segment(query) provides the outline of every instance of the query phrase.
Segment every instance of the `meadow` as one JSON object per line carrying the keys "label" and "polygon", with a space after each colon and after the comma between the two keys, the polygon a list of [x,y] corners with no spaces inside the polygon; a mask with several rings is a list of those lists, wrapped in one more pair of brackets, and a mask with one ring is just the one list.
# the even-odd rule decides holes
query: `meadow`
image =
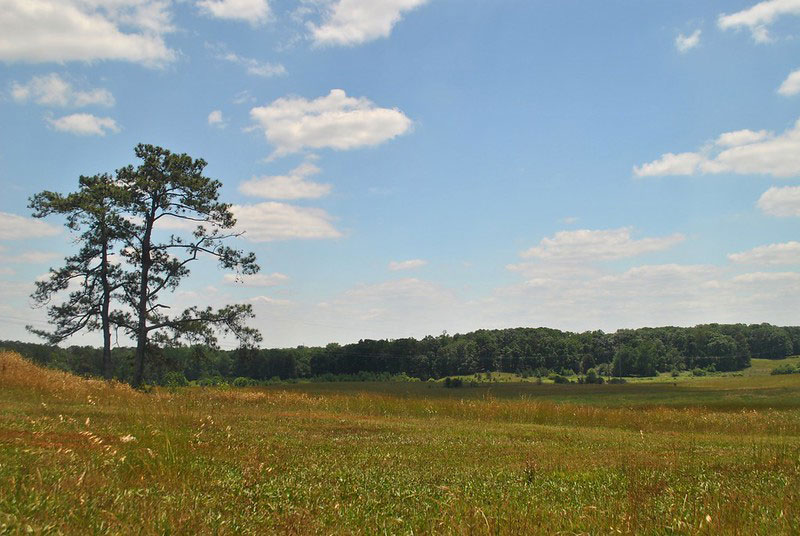
{"label": "meadow", "polygon": [[0,353],[0,533],[75,534],[661,534],[800,534],[800,375],[770,376],[772,367],[800,359],[757,360],[743,374],[667,377],[618,385],[560,385],[504,380],[458,389],[445,389],[440,383],[303,383],[244,388],[191,387],[138,392],[123,384],[87,379],[37,367],[11,352]]}

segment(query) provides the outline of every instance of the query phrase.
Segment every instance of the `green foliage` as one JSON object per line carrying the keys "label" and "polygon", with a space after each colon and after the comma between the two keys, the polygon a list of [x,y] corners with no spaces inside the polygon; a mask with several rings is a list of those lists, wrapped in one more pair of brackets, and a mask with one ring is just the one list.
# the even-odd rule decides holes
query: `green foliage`
{"label": "green foliage", "polygon": [[[152,348],[143,375],[144,381],[161,384],[164,373],[171,370],[181,371],[190,380],[218,375],[231,381],[237,377],[246,377],[260,383],[303,379],[318,382],[408,381],[413,378],[422,380],[479,374],[481,383],[486,381],[487,373],[517,373],[523,378],[546,377],[553,372],[570,377],[580,370],[587,376],[592,368],[599,377],[651,375],[660,372],[698,369],[724,371],[741,370],[750,363],[748,340],[761,340],[750,332],[771,333],[781,330],[790,335],[800,333],[800,329],[735,324],[731,325],[704,325],[693,328],[644,328],[636,330],[621,330],[613,334],[598,332],[572,333],[542,328],[520,328],[500,330],[481,330],[477,332],[417,339],[365,340],[346,345],[332,344],[322,347],[308,347],[261,349],[246,346],[227,352],[203,344]],[[1,343],[43,364],[84,375],[102,375],[102,353],[98,350],[86,347],[59,348],[49,345],[32,345],[12,342]],[[114,348],[112,376],[127,381],[132,381],[135,374],[135,348]],[[467,366],[460,362],[460,354],[474,350],[477,363],[493,362],[494,369],[471,370],[466,374],[461,373]],[[719,356],[710,352],[732,351],[731,340],[735,343],[735,356]]]}
{"label": "green foliage", "polygon": [[445,388],[460,388],[464,386],[464,383],[462,379],[457,377],[452,378],[450,377],[446,377],[443,384]]}
{"label": "green foliage", "polygon": [[797,364],[786,363],[774,368],[771,372],[772,375],[799,374],[800,374],[800,366]]}
{"label": "green foliage", "polygon": [[169,371],[164,375],[163,380],[163,385],[169,387],[184,387],[188,385],[188,381],[186,377],[182,372],[174,371]]}
{"label": "green foliage", "polygon": [[257,383],[253,380],[248,378],[242,377],[236,377],[231,384],[235,387],[247,387],[255,385]]}

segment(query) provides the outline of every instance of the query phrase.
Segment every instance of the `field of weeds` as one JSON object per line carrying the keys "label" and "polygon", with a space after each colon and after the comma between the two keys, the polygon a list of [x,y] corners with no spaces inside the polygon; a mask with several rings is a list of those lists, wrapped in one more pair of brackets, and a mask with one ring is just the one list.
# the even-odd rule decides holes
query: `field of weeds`
{"label": "field of weeds", "polygon": [[140,394],[124,385],[80,378],[35,367],[13,353],[0,353],[0,533],[225,534],[539,534],[800,534],[800,375],[770,376],[767,364],[757,363],[744,376],[703,378],[671,384],[581,385],[502,385],[456,390],[428,384],[308,384],[239,389],[191,388]]}

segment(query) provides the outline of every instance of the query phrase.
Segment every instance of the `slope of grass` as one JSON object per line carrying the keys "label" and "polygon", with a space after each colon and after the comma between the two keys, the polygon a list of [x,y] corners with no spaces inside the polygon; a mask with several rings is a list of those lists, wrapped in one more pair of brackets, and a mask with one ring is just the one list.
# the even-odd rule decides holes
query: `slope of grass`
{"label": "slope of grass", "polygon": [[799,378],[755,374],[739,377],[713,377],[674,385],[560,386],[504,384],[485,389],[446,389],[425,384],[379,384],[320,384],[224,390],[195,388],[141,394],[121,385],[77,378],[38,368],[11,354],[0,354],[0,532],[153,534],[238,533],[335,534],[493,534],[580,533],[603,534],[791,534],[800,532],[800,445]]}

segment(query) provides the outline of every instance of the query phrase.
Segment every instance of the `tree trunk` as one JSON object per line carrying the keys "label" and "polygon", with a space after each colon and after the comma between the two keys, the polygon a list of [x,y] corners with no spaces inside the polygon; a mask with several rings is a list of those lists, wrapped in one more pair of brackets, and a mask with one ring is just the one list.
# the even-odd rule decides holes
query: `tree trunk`
{"label": "tree trunk", "polygon": [[108,381],[112,377],[111,354],[111,331],[109,317],[109,313],[111,297],[111,291],[108,279],[108,241],[107,230],[103,227],[101,238],[102,242],[102,253],[101,280],[103,291],[101,316],[103,337],[103,375]]}
{"label": "tree trunk", "polygon": [[[145,232],[141,245],[142,250],[141,257],[141,265],[142,263],[139,293],[139,301],[137,309],[138,318],[137,329],[137,346],[135,359],[136,363],[136,368],[133,386],[138,388],[143,384],[144,368],[144,364],[146,355],[148,334],[147,324],[148,306],[149,278],[149,270],[152,263],[150,249],[151,251],[151,235],[154,222],[153,217],[149,217],[145,224],[146,225]],[[154,202],[153,212],[155,212],[155,204]]]}

